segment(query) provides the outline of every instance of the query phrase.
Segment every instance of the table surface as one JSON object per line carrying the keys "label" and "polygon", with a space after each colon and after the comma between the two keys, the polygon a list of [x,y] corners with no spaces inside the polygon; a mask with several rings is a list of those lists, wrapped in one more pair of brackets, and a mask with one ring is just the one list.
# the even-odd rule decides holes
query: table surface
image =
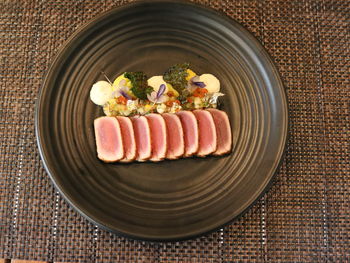
{"label": "table surface", "polygon": [[70,262],[74,261],[137,262],[218,262],[239,261],[256,262],[294,261],[298,262],[347,261],[350,257],[350,1],[310,0],[291,1],[279,0],[201,0],[195,1],[224,12],[242,24],[260,40],[274,60],[282,76],[289,99],[290,119],[290,136],[285,158],[272,187],[246,214],[217,232],[190,241],[171,243],[151,243],[132,240],[109,233],[88,222],[68,205],[54,188],[43,167],[36,144],[34,126],[34,109],[38,91],[50,63],[65,40],[80,26],[99,14],[129,1],[111,0],[60,0],[1,0],[0,5],[0,88],[0,258],[10,258]]}

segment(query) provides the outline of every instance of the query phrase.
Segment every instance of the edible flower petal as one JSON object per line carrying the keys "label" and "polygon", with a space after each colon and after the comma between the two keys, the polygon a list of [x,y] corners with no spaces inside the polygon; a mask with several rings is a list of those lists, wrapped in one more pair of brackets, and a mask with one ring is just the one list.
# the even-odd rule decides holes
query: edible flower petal
{"label": "edible flower petal", "polygon": [[[114,92],[114,96],[117,97],[122,96],[129,100],[130,100],[133,98],[128,94],[129,88],[126,86],[119,85],[118,89]],[[122,79],[121,82],[123,81]]]}
{"label": "edible flower petal", "polygon": [[161,84],[159,89],[157,93],[157,99],[159,99],[163,94],[166,88],[166,85],[165,84]]}
{"label": "edible flower petal", "polygon": [[197,81],[199,82],[195,81],[197,82],[192,82],[193,84],[201,88],[207,87],[205,86],[207,85],[203,82]]}
{"label": "edible flower petal", "polygon": [[123,79],[119,82],[118,87],[119,88],[126,86],[126,81],[127,80]]}
{"label": "edible flower petal", "polygon": [[124,97],[129,100],[131,100],[131,96],[130,96],[125,92],[126,91],[120,90],[120,94]]}
{"label": "edible flower petal", "polygon": [[158,92],[156,92],[154,91],[147,95],[148,100],[154,103],[162,103],[168,100],[168,96],[166,95],[164,95],[164,93],[166,86],[163,84],[161,84],[159,89]]}
{"label": "edible flower petal", "polygon": [[191,84],[199,87],[202,88],[206,87],[206,85],[202,80],[201,82],[199,76],[194,76],[193,79],[192,77],[190,82]]}

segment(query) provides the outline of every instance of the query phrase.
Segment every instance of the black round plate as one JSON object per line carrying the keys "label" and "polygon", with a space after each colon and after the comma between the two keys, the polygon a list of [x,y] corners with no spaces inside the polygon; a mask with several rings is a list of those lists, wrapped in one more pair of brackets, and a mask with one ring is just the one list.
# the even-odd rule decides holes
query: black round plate
{"label": "black round plate", "polygon": [[[69,203],[88,219],[106,229],[136,239],[161,241],[188,239],[216,229],[229,222],[243,212],[260,196],[271,180],[279,165],[286,143],[288,120],[286,96],[279,75],[268,54],[253,36],[235,21],[213,10],[196,4],[173,1],[148,1],[129,4],[112,10],[98,17],[77,31],[64,46],[54,61],[41,90],[36,109],[36,128],[38,145],[46,170],[56,186]],[[92,121],[103,114],[101,109],[90,101],[89,92],[93,83],[103,78],[101,70],[112,79],[125,71],[145,71],[148,76],[159,75],[170,66],[181,62],[190,62],[194,71],[198,73],[212,73],[221,80],[223,94],[221,109],[228,113],[232,126],[234,147],[231,154],[221,157],[191,158],[155,163],[105,164],[97,159]]]}

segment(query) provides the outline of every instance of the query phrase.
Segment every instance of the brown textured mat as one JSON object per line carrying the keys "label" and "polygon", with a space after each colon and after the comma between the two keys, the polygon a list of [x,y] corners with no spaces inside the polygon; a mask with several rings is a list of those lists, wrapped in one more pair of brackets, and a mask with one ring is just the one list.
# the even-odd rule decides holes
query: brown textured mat
{"label": "brown textured mat", "polygon": [[277,0],[196,0],[224,12],[244,25],[261,41],[275,61],[285,83],[290,104],[291,133],[285,160],[270,191],[249,210],[244,216],[218,232],[190,241],[174,243],[150,243],[135,241],[113,235],[92,225],[70,208],[53,187],[41,163],[36,145],[34,127],[34,103],[46,70],[61,45],[77,28],[97,15],[127,1],[96,0],[58,1],[0,0],[0,226],[0,258],[18,258],[50,261],[157,262],[228,262],[232,261],[263,262],[305,262],[345,262],[350,261],[350,1],[308,0],[293,1]]}

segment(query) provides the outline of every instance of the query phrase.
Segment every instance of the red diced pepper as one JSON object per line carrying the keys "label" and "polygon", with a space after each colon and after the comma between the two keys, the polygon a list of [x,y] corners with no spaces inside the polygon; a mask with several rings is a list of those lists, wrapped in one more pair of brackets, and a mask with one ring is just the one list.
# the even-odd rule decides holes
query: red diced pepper
{"label": "red diced pepper", "polygon": [[126,105],[127,103],[127,99],[123,96],[119,96],[117,99],[117,103],[119,104]]}

